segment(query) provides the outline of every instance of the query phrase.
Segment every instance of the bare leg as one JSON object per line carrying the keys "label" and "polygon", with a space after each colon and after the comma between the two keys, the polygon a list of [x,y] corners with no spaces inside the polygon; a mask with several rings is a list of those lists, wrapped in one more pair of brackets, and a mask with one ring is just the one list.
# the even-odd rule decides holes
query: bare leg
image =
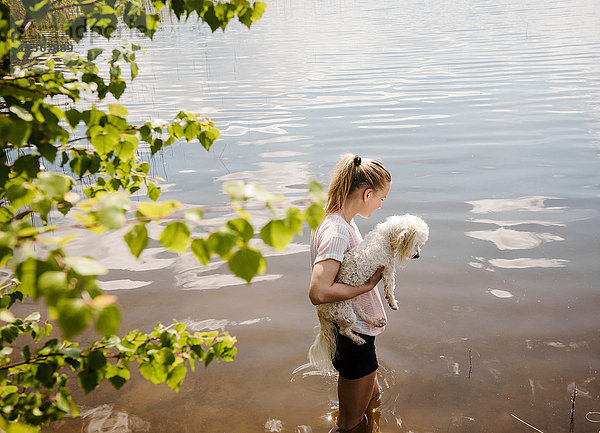
{"label": "bare leg", "polygon": [[380,390],[377,378],[376,378],[371,399],[368,404],[368,406],[365,413],[368,421],[368,425],[367,432],[372,433],[380,433],[379,426],[380,422],[381,414],[378,408],[381,404],[381,397]]}
{"label": "bare leg", "polygon": [[365,413],[372,398],[379,393],[379,388],[377,380],[377,372],[375,371],[369,375],[359,379],[349,380],[339,377],[338,382],[339,414],[337,424],[339,431],[350,430],[357,426],[363,422]]}

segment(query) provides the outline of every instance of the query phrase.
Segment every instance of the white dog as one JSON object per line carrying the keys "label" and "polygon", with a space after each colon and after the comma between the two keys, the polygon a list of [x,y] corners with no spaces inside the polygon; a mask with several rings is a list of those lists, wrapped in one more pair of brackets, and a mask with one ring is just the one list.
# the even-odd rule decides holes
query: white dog
{"label": "white dog", "polygon": [[[420,254],[420,247],[428,240],[429,228],[421,218],[407,214],[402,216],[391,216],[374,228],[359,245],[346,252],[335,281],[355,286],[365,283],[379,267],[384,267],[382,275],[385,297],[392,309],[397,310],[398,304],[394,296],[395,282],[395,264],[396,260],[401,264],[407,259],[418,258]],[[368,316],[359,303],[352,299],[318,305],[316,308],[320,324],[320,331],[309,351],[309,360],[311,364],[323,371],[331,371],[336,348],[335,337],[336,328],[334,324],[339,325],[339,332],[351,339],[358,345],[366,342],[351,330],[357,318],[377,327],[385,326],[385,318],[375,318]]]}

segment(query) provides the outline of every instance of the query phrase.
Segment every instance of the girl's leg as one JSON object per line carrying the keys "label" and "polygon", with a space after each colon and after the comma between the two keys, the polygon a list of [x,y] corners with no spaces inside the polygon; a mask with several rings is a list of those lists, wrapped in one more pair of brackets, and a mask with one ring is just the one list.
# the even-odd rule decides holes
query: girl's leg
{"label": "girl's leg", "polygon": [[368,426],[366,430],[369,433],[380,433],[379,427],[381,414],[378,409],[381,404],[381,395],[378,380],[376,377],[374,387],[371,399],[366,410],[366,414],[368,422]]}
{"label": "girl's leg", "polygon": [[377,370],[367,376],[353,380],[349,380],[339,377],[338,382],[339,414],[337,424],[340,430],[349,430],[361,423],[364,417],[365,413],[372,398],[379,393],[379,388],[377,380]]}
{"label": "girl's leg", "polygon": [[378,397],[380,393],[380,389],[378,379],[376,375],[375,377],[373,391],[371,398],[371,400],[372,400]]}

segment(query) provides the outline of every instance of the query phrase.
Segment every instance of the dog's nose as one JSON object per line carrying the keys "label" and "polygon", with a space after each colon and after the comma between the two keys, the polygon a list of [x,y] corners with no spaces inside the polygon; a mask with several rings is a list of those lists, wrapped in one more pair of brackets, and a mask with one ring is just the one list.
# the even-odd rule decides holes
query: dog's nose
{"label": "dog's nose", "polygon": [[420,254],[418,253],[416,253],[413,257],[413,259],[417,259],[420,258]]}

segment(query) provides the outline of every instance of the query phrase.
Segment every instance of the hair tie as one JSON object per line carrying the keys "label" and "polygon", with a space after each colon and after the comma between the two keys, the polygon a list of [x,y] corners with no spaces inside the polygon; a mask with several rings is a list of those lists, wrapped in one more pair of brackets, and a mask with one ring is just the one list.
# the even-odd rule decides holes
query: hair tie
{"label": "hair tie", "polygon": [[361,160],[362,161],[360,156],[356,155],[355,156],[353,162],[354,166],[357,167],[361,164]]}

